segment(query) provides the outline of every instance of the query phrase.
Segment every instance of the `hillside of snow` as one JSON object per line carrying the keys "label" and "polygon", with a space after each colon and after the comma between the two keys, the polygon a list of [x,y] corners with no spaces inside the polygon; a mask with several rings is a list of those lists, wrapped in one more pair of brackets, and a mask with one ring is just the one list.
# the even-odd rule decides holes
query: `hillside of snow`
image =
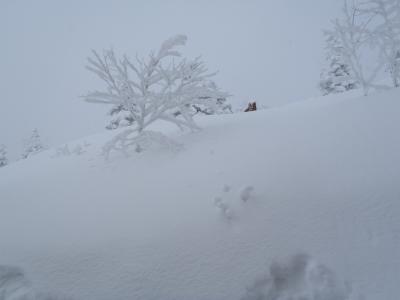
{"label": "hillside of snow", "polygon": [[115,132],[109,132],[71,143],[67,146],[48,150],[26,160],[14,163],[0,170],[0,299],[20,299],[27,295],[52,295],[56,299],[93,300],[156,299],[301,299],[340,300],[344,299],[399,300],[400,271],[400,90],[394,90],[365,97],[349,99],[334,96],[300,102],[295,104],[257,112],[207,117],[198,120],[202,130],[194,133],[179,133],[173,129],[167,129],[168,135],[183,146],[179,149],[153,148],[126,158],[115,156],[106,162],[100,149]]}

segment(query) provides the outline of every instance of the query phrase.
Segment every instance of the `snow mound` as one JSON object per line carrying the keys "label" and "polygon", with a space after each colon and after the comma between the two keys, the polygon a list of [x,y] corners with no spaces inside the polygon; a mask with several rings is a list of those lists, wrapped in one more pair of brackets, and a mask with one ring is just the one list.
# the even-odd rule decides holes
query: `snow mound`
{"label": "snow mound", "polygon": [[30,287],[28,281],[25,277],[21,269],[17,268],[18,267],[0,265],[0,299],[3,300],[20,299],[28,294]]}
{"label": "snow mound", "polygon": [[351,298],[351,290],[349,284],[339,281],[331,270],[325,266],[317,263],[305,254],[297,254],[284,263],[274,262],[270,267],[268,272],[257,278],[253,285],[248,288],[246,294],[241,300],[349,300],[355,298]]}
{"label": "snow mound", "polygon": [[13,266],[0,265],[0,300],[70,300],[70,298],[61,297],[53,295],[48,294],[38,293],[33,289],[30,281],[26,277],[22,269],[17,267]]}

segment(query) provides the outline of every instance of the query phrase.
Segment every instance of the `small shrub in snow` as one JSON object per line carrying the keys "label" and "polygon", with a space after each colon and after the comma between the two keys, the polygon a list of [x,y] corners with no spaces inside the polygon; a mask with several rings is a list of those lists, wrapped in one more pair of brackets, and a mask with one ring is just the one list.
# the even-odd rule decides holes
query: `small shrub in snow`
{"label": "small shrub in snow", "polygon": [[0,145],[0,167],[2,167],[8,164],[7,154],[7,150],[5,145]]}
{"label": "small shrub in snow", "polygon": [[181,34],[166,40],[160,47],[159,51],[150,53],[146,60],[136,57],[136,60],[131,60],[125,55],[121,58],[117,58],[113,50],[106,51],[101,55],[93,50],[93,57],[88,59],[88,69],[99,77],[106,85],[106,91],[95,91],[85,95],[85,100],[92,103],[102,103],[116,107],[125,112],[124,121],[128,115],[130,126],[125,131],[117,135],[105,148],[106,156],[112,150],[120,149],[124,152],[128,152],[127,147],[138,149],[137,139],[153,122],[161,120],[170,122],[182,129],[187,128],[192,130],[199,129],[193,119],[193,106],[198,107],[203,110],[214,111],[218,109],[220,99],[224,99],[229,95],[220,91],[211,79],[216,73],[209,73],[204,63],[199,57],[192,60],[180,58],[181,54],[176,48],[185,45],[187,38]]}
{"label": "small shrub in snow", "polygon": [[42,142],[39,133],[37,129],[34,129],[30,138],[26,141],[25,142],[25,146],[24,151],[21,157],[23,159],[25,159],[32,155],[36,154],[46,149]]}
{"label": "small shrub in snow", "polygon": [[85,153],[86,152],[85,148],[89,146],[88,144],[84,144],[83,146],[80,144],[78,144],[71,150],[69,145],[67,144],[64,145],[57,148],[56,147],[56,152],[54,156],[55,157],[59,157],[75,155],[81,155]]}
{"label": "small shrub in snow", "polygon": [[67,156],[71,155],[71,152],[69,148],[68,144],[64,144],[66,145],[61,146],[57,148],[56,147],[56,152],[55,156],[58,157],[63,156]]}
{"label": "small shrub in snow", "polygon": [[348,284],[337,279],[334,273],[325,266],[317,263],[308,256],[304,254],[299,254],[292,257],[285,263],[280,263],[274,262],[270,267],[268,272],[258,277],[252,285],[248,287],[246,293],[241,299],[244,300],[349,300],[354,299],[351,295],[351,288]]}

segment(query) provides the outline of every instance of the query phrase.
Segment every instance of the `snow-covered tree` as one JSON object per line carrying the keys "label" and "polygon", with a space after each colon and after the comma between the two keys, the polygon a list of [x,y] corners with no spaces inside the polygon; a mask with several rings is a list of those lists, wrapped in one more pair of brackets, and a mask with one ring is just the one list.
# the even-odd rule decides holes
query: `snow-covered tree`
{"label": "snow-covered tree", "polygon": [[24,151],[21,157],[23,159],[25,159],[32,155],[36,154],[44,150],[45,148],[41,140],[39,133],[37,129],[34,129],[30,138],[26,141],[25,142],[25,146]]}
{"label": "snow-covered tree", "polygon": [[371,19],[370,26],[373,26],[372,31],[374,40],[380,47],[382,63],[383,63],[389,72],[394,86],[397,87],[400,85],[400,0],[365,0],[358,5],[358,9],[361,13],[366,15]]}
{"label": "snow-covered tree", "polygon": [[327,64],[326,68],[322,71],[321,75],[321,79],[319,85],[321,92],[322,90],[323,95],[327,95],[333,93],[339,93],[351,90],[357,88],[358,84],[351,74],[351,70],[345,60],[342,56],[343,48],[338,37],[331,31],[324,31],[326,46],[326,58]]}
{"label": "snow-covered tree", "polygon": [[[345,62],[350,68],[354,78],[361,86],[365,96],[372,87],[378,87],[374,82],[379,72],[383,67],[381,63],[377,63],[370,72],[366,72],[367,67],[363,64],[362,57],[367,47],[373,43],[373,34],[368,26],[371,20],[370,18],[360,13],[359,7],[355,6],[349,6],[347,0],[345,0],[343,10],[343,18],[335,20],[335,28],[332,34],[337,37],[342,47],[340,49],[340,54],[343,58]],[[369,65],[367,69],[371,69]]]}
{"label": "snow-covered tree", "polygon": [[0,145],[0,167],[2,167],[8,164],[7,154],[7,150],[5,145]]}
{"label": "snow-covered tree", "polygon": [[350,0],[344,0],[343,17],[335,21],[335,27],[332,33],[337,38],[341,45],[340,54],[344,61],[349,67],[354,79],[360,84],[366,96],[371,88],[380,89],[385,89],[389,87],[378,83],[377,85],[377,77],[383,69],[389,70],[393,84],[396,87],[400,85],[400,0],[375,0],[351,1],[351,5],[349,5]]}
{"label": "snow-covered tree", "polygon": [[170,122],[182,129],[187,128],[194,130],[198,128],[193,119],[193,107],[195,106],[216,111],[218,107],[218,99],[225,99],[229,95],[220,91],[211,79],[216,73],[209,73],[200,57],[190,60],[181,57],[181,53],[175,48],[185,45],[187,38],[181,34],[167,40],[162,44],[158,52],[151,52],[146,60],[138,57],[133,61],[125,55],[121,58],[117,58],[113,50],[106,51],[101,55],[93,50],[93,57],[89,58],[87,68],[98,76],[106,85],[106,91],[94,91],[85,96],[86,101],[94,103],[102,103],[118,107],[127,112],[132,124],[123,132],[119,134],[105,146],[106,156],[113,150],[121,150],[125,152],[131,146],[138,147],[138,137],[151,124],[159,120]]}

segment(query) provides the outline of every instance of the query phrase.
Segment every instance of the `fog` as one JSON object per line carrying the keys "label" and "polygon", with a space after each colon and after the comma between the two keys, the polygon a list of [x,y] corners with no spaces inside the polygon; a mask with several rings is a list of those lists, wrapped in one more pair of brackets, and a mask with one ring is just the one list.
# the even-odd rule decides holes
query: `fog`
{"label": "fog", "polygon": [[220,87],[233,95],[230,100],[237,108],[252,100],[267,106],[276,106],[318,95],[317,85],[323,60],[323,40],[322,29],[330,27],[330,20],[338,15],[341,1],[333,0],[317,1],[313,0],[195,1],[164,1],[160,0],[140,1],[85,1],[71,0],[67,1],[43,0],[34,1],[2,0],[0,4],[0,35],[1,39],[0,56],[0,142],[8,146],[10,159],[16,159],[21,152],[22,140],[28,137],[33,128],[37,127],[47,145],[55,145],[104,130],[107,107],[85,103],[80,96],[91,90],[102,87],[101,83],[83,67],[91,49],[113,48],[116,52],[144,56],[152,49],[156,49],[163,40],[175,34],[186,34],[189,38],[184,54],[191,57],[201,55],[211,70],[219,70],[216,81]]}

